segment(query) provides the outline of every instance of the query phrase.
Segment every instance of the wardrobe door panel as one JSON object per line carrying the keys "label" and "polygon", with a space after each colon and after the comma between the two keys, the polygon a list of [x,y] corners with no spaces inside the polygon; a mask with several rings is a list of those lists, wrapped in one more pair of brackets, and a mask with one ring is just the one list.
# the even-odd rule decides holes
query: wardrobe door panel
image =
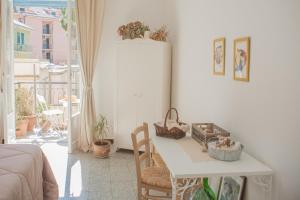
{"label": "wardrobe door panel", "polygon": [[[148,123],[150,136],[156,133],[152,124],[163,119],[166,111],[166,107],[169,103],[170,95],[169,91],[170,87],[169,82],[170,74],[170,47],[167,43],[157,42],[149,40],[134,40],[130,41],[126,41],[118,42],[117,47],[117,76],[115,110],[115,121],[116,139],[118,148],[132,149],[131,138],[131,132],[138,126],[142,125],[143,122]],[[167,86],[163,84],[168,84]]]}
{"label": "wardrobe door panel", "polygon": [[126,46],[120,46],[118,50],[117,57],[118,55],[117,64],[117,120],[117,132],[116,132],[118,147],[120,148],[131,149],[131,136],[132,128],[136,126],[136,106],[137,102],[136,94],[137,96],[136,88],[136,84],[137,80],[135,78],[134,73],[136,69],[135,58],[131,55]]}

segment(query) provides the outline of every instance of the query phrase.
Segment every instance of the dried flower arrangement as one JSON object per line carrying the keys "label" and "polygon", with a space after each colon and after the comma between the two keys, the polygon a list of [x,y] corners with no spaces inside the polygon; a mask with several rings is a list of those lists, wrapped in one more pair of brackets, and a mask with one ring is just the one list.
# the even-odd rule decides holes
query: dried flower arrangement
{"label": "dried flower arrangement", "polygon": [[167,39],[168,34],[166,26],[162,26],[162,27],[154,32],[150,35],[150,38],[157,41],[166,41]]}
{"label": "dried flower arrangement", "polygon": [[118,28],[118,33],[122,38],[123,40],[128,39],[143,38],[146,31],[150,31],[149,27],[144,25],[142,22],[138,21],[134,22],[131,22],[126,25],[123,25]]}

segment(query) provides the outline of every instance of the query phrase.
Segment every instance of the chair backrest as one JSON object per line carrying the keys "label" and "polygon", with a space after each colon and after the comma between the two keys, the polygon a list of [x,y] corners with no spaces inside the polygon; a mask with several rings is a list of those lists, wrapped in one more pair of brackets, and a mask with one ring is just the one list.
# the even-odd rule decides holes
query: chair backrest
{"label": "chair backrest", "polygon": [[[151,162],[150,147],[150,141],[149,136],[148,125],[147,123],[143,123],[143,125],[139,127],[136,128],[131,134],[132,141],[133,145],[134,154],[136,166],[137,175],[137,179],[140,183],[141,179],[141,166],[144,161],[145,163],[145,167],[150,167]],[[138,141],[138,136],[141,134],[143,134],[143,139],[142,139]],[[144,152],[140,153],[140,150],[144,150]],[[144,148],[144,149],[141,148],[145,147]]]}
{"label": "chair backrest", "polygon": [[46,100],[45,100],[44,96],[38,95],[39,94],[36,95],[38,103],[40,106],[43,112],[44,111],[49,110],[47,104]]}

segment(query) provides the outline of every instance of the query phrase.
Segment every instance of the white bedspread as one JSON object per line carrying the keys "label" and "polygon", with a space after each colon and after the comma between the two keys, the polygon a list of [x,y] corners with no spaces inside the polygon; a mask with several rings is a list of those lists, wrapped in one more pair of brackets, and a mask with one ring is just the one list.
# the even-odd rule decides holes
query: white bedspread
{"label": "white bedspread", "polygon": [[22,144],[7,144],[3,145],[0,145],[0,200],[58,200],[58,187],[54,176],[50,166],[47,159],[40,148],[38,146]]}

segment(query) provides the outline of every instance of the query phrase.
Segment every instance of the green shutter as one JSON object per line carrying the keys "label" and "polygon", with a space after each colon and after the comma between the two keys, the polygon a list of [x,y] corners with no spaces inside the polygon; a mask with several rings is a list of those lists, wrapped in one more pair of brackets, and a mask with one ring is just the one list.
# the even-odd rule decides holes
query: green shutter
{"label": "green shutter", "polygon": [[20,32],[17,32],[17,44],[20,44]]}
{"label": "green shutter", "polygon": [[25,41],[24,42],[25,38],[24,40],[25,34],[23,33],[21,33],[21,44],[24,45]]}

